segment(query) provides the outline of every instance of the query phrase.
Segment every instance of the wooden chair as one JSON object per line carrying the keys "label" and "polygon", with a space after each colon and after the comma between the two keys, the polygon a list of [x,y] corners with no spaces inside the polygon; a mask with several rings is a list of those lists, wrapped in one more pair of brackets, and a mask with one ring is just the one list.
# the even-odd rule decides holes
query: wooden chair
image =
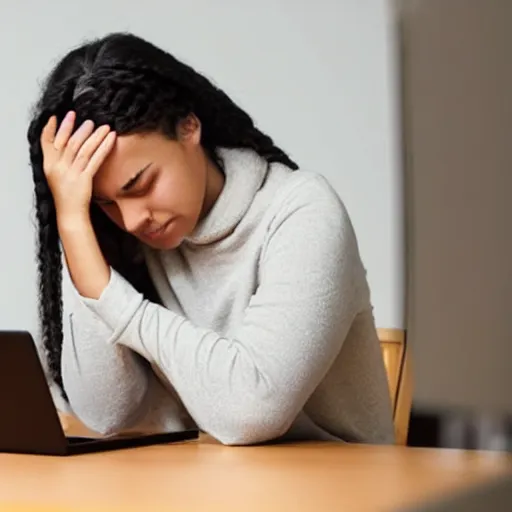
{"label": "wooden chair", "polygon": [[406,445],[408,432],[412,401],[413,387],[410,350],[407,345],[405,331],[398,329],[378,329],[378,333],[379,337],[388,378],[389,389],[392,403],[396,439],[396,443],[400,445]]}

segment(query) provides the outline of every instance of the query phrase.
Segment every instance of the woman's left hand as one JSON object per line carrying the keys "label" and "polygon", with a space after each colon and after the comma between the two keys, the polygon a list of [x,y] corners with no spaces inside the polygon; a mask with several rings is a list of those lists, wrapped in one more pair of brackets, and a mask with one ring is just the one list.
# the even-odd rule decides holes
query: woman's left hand
{"label": "woman's left hand", "polygon": [[57,132],[57,120],[55,116],[51,117],[41,133],[41,143],[43,154],[43,167],[54,201],[59,222],[62,222],[89,214],[89,209],[92,193],[92,179],[113,148],[116,138],[116,133],[110,130],[110,126],[104,125],[96,129],[92,121],[85,121],[72,135],[76,117],[75,112],[69,112],[64,119]]}

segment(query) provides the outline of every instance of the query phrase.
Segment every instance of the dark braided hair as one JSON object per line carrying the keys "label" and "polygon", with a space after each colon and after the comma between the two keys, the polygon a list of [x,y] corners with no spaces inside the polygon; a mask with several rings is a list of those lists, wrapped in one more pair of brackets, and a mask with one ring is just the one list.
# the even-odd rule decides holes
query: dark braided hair
{"label": "dark braided hair", "polygon": [[[35,193],[38,234],[39,311],[42,337],[51,377],[59,385],[65,396],[61,372],[62,330],[62,263],[55,207],[43,170],[43,158],[40,140],[42,129],[52,115],[56,115],[59,124],[70,109],[76,112],[75,128],[88,118],[97,125],[107,124],[120,135],[158,131],[172,139],[176,139],[176,128],[179,122],[194,113],[201,122],[201,143],[210,158],[222,168],[222,163],[216,151],[218,147],[252,149],[269,162],[280,162],[295,170],[297,166],[282,150],[275,146],[271,138],[256,128],[250,116],[240,108],[221,90],[189,66],[147,41],[129,33],[113,33],[85,44],[71,51],[60,61],[47,78],[41,97],[36,105],[28,131],[28,138]],[[108,263],[122,275],[149,300],[159,301],[144,262],[140,257],[140,244],[134,237],[119,228],[95,205],[91,203],[91,220],[102,251]]]}

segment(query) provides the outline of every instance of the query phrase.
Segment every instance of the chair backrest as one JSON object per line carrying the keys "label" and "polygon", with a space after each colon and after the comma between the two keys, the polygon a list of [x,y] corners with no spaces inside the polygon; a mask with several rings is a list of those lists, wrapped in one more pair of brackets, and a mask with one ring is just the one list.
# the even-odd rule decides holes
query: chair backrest
{"label": "chair backrest", "polygon": [[392,403],[396,440],[397,444],[404,445],[407,443],[407,439],[412,402],[413,386],[410,350],[408,350],[405,331],[398,329],[378,329],[378,333],[388,378],[389,389]]}

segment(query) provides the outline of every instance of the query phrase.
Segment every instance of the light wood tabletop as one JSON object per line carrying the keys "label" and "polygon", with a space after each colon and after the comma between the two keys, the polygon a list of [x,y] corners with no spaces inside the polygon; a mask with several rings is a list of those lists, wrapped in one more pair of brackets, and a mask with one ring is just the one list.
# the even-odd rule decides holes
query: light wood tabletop
{"label": "light wood tabletop", "polygon": [[173,445],[156,446],[60,458],[22,455],[0,454],[0,511],[120,510],[125,511],[145,510],[208,511],[302,511],[342,510],[353,511],[387,511],[479,483],[512,470],[512,456],[497,452],[471,452],[452,450],[423,449],[394,446],[369,446],[314,442],[250,447],[225,447],[206,437]]}

